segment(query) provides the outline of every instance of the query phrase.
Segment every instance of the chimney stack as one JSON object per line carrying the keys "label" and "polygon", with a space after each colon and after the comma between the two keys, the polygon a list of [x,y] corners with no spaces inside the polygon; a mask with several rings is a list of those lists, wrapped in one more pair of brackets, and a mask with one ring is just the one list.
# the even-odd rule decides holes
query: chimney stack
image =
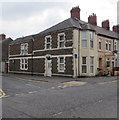
{"label": "chimney stack", "polygon": [[117,26],[113,26],[113,31],[119,33],[119,25],[115,25]]}
{"label": "chimney stack", "polygon": [[93,24],[91,25],[96,25],[97,27],[97,18],[96,14],[93,13],[92,15],[89,15],[88,19],[88,23]]}
{"label": "chimney stack", "polygon": [[70,11],[71,15],[72,18],[76,18],[80,20],[80,11],[81,11],[78,5],[77,7],[73,7]]}
{"label": "chimney stack", "polygon": [[6,35],[4,34],[0,34],[0,40],[2,40],[6,39]]}
{"label": "chimney stack", "polygon": [[109,20],[106,20],[102,22],[102,28],[107,29],[105,30],[110,30],[110,25]]}

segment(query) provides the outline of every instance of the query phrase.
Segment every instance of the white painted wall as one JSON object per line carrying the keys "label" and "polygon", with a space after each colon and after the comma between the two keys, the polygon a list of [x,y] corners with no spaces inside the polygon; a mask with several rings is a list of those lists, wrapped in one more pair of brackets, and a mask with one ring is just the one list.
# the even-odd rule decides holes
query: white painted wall
{"label": "white painted wall", "polygon": [[0,72],[5,72],[5,62],[0,62]]}
{"label": "white painted wall", "polygon": [[[91,31],[87,31],[87,37],[88,35],[87,42],[87,48],[82,48],[82,41],[81,30],[80,33],[80,46],[79,50],[80,58],[79,57],[80,64],[80,68],[79,66],[80,70],[80,74],[79,72],[80,76],[95,76],[97,74],[98,60],[98,53],[97,40],[97,36],[98,35],[94,34],[94,48],[90,48],[90,38],[89,34],[90,36],[89,32]],[[87,73],[83,74],[85,73],[82,73],[82,59],[83,55],[85,57],[87,57]],[[94,74],[90,73],[90,56],[94,56],[94,73],[92,73]]]}

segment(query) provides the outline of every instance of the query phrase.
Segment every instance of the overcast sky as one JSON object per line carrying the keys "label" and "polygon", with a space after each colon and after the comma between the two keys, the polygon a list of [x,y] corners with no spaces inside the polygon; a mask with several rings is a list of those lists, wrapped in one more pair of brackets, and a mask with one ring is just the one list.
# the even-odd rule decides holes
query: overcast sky
{"label": "overcast sky", "polygon": [[117,1],[119,1],[119,0],[59,0],[55,0],[55,2],[52,0],[46,0],[40,1],[42,0],[36,0],[34,3],[33,0],[23,0],[26,2],[17,2],[13,1],[13,0],[9,2],[6,0],[2,1],[4,2],[0,2],[1,8],[0,13],[0,25],[1,25],[0,29],[0,33],[5,33],[7,36],[12,38],[15,39],[19,37],[35,34],[40,32],[70,17],[70,11],[72,7],[79,6],[81,10],[81,20],[88,22],[87,21],[88,16],[94,13],[98,16],[97,17],[98,26],[101,26],[101,22],[104,20],[109,19],[111,27],[117,24]]}

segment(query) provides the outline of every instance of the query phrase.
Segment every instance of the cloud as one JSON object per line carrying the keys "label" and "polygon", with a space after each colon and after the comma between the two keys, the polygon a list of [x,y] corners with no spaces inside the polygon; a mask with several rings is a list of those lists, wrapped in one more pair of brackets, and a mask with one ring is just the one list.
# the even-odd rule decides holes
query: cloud
{"label": "cloud", "polygon": [[96,13],[98,21],[98,25],[101,25],[101,21],[107,19],[109,19],[111,23],[111,28],[112,26],[112,25],[116,24],[117,18],[117,4],[116,0],[102,0],[98,1],[94,0],[86,1],[88,0],[79,0],[71,1],[73,0],[67,1],[65,0],[65,2],[21,2],[6,2],[2,3],[2,19],[0,19],[0,25],[2,25],[2,29],[1,32],[7,34],[8,37],[12,37],[14,39],[18,37],[34,34],[38,33],[70,17],[70,10],[71,8],[79,5],[79,6],[81,9],[81,20],[86,21],[87,21],[88,16],[92,14],[92,13]]}
{"label": "cloud", "polygon": [[52,7],[54,8],[50,8],[43,11],[37,11],[37,14],[34,14],[30,16],[27,16],[27,13],[26,16],[28,17],[21,17],[21,19],[10,20],[6,19],[0,21],[2,24],[2,31],[10,35],[12,35],[13,40],[14,39],[18,37],[25,36],[32,34],[35,34],[41,32],[43,30],[47,29],[47,28],[52,26],[53,25],[57,24],[59,22],[63,21],[63,20],[68,18],[68,17],[67,13],[63,9],[59,7],[58,8],[56,7]]}

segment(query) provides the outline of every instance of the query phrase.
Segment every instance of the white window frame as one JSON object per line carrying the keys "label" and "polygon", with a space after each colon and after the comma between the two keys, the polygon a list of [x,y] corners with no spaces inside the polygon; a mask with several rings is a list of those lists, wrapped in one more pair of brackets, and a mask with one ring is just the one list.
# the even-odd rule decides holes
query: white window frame
{"label": "white window frame", "polygon": [[[52,47],[52,39],[51,35],[49,35],[45,37],[45,49],[51,49]],[[48,38],[50,38],[50,42],[47,41]],[[50,48],[47,48],[47,45],[50,45]]]}
{"label": "white window frame", "polygon": [[107,40],[106,41],[105,43],[106,51],[111,51],[111,41]]}
{"label": "white window frame", "polygon": [[107,66],[107,62],[111,63],[109,62],[111,62],[110,59],[111,58],[106,58],[106,67],[110,67],[111,64],[108,65],[110,66]]}
{"label": "white window frame", "polygon": [[114,40],[114,50],[118,50],[118,44],[117,40]]}
{"label": "white window frame", "polygon": [[115,67],[119,66],[118,65],[118,61],[116,57],[115,62]]}
{"label": "white window frame", "polygon": [[[94,48],[94,32],[91,32],[89,33],[90,37],[90,48]],[[91,45],[92,43],[92,47]]]}
{"label": "white window frame", "polygon": [[112,58],[112,65],[114,61],[114,66],[112,66],[112,68],[115,67],[115,60],[116,59]]}
{"label": "white window frame", "polygon": [[[65,70],[65,57],[63,56],[59,56],[58,59],[58,72],[64,72]],[[64,59],[64,63],[60,63],[60,58],[63,58]],[[60,69],[60,65],[64,65],[64,69],[62,70]]]}
{"label": "white window frame", "polygon": [[[102,49],[102,39],[99,39],[99,50],[101,50]],[[101,43],[101,44],[100,43]],[[101,45],[101,46],[100,46]],[[101,47],[101,48],[100,48]]]}
{"label": "white window frame", "polygon": [[[88,73],[87,72],[87,58],[86,56],[83,56],[82,57],[82,74],[84,74]],[[85,57],[86,59],[86,63],[84,65],[83,62],[83,58]],[[83,72],[83,66],[85,66],[86,68],[86,72],[84,73]]]}
{"label": "white window frame", "polygon": [[[26,58],[21,58],[20,61],[20,70],[28,70],[28,59]],[[26,63],[26,61],[27,61],[27,62]],[[26,66],[27,66],[27,67],[26,68]]]}
{"label": "white window frame", "polygon": [[[94,72],[94,56],[90,56],[90,73],[93,74]],[[91,58],[93,58],[93,63],[91,63]],[[91,72],[91,67],[93,67],[93,72]]]}
{"label": "white window frame", "polygon": [[[82,48],[87,48],[88,42],[87,44],[88,40],[87,42],[87,31],[82,31],[81,35],[82,33],[81,37],[82,35],[81,41],[82,39]],[[83,33],[85,33],[86,35],[84,38]],[[85,46],[83,46],[83,44],[85,41]]]}
{"label": "white window frame", "polygon": [[[22,43],[21,46],[20,51],[20,55],[28,55],[28,43]],[[27,49],[25,48],[27,45]]]}
{"label": "white window frame", "polygon": [[109,51],[111,51],[111,42],[110,40],[108,45],[109,45],[108,49],[109,47]]}
{"label": "white window frame", "polygon": [[106,50],[109,50],[109,41],[107,39],[105,43],[107,44],[105,44]]}
{"label": "white window frame", "polygon": [[[58,36],[58,48],[66,48],[65,47],[65,37],[65,33],[59,33]],[[63,40],[60,40],[60,36],[62,36],[63,34],[64,38]],[[60,46],[60,43],[63,43],[64,45],[63,47]]]}

